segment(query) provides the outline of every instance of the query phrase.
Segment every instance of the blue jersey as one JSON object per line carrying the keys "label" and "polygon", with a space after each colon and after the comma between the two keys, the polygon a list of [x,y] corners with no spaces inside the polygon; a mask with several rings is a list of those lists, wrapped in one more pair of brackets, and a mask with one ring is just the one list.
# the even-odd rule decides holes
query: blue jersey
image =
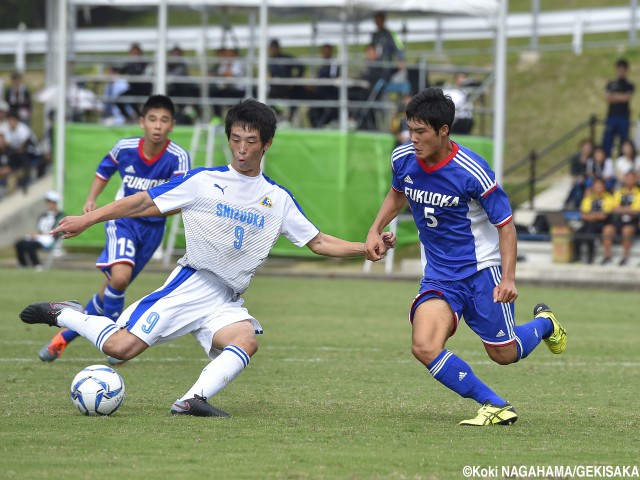
{"label": "blue jersey", "polygon": [[[118,141],[111,151],[104,158],[97,167],[96,175],[101,179],[107,181],[118,171],[122,179],[122,184],[117,194],[116,199],[132,195],[141,191],[145,191],[155,186],[165,183],[175,176],[183,174],[190,169],[190,159],[188,154],[183,148],[168,140],[162,152],[152,159],[145,158],[142,149],[144,138],[128,138]],[[165,217],[140,217],[149,222],[165,222]]]}
{"label": "blue jersey", "polygon": [[501,227],[511,221],[512,213],[507,195],[495,180],[495,175],[485,160],[467,148],[452,142],[452,154],[436,165],[430,166],[418,160],[412,144],[406,143],[397,147],[392,154],[392,188],[406,196],[419,232],[419,237],[427,261],[424,271],[425,278],[437,280],[455,280],[468,277],[487,267],[501,265],[497,227]]}

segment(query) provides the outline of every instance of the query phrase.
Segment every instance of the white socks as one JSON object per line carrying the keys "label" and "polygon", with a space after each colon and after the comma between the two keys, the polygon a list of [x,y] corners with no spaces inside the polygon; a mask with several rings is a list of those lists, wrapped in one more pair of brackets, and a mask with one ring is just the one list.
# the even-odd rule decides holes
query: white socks
{"label": "white socks", "polygon": [[197,394],[206,398],[210,398],[222,390],[234,379],[239,375],[250,362],[250,356],[242,349],[234,345],[230,345],[225,348],[220,355],[206,366],[203,370],[198,380],[179,400],[185,400],[193,397]]}
{"label": "white socks", "polygon": [[106,317],[88,315],[69,308],[64,308],[57,318],[57,324],[61,327],[65,327],[75,331],[101,349],[108,338],[119,330],[119,329],[112,320]]}

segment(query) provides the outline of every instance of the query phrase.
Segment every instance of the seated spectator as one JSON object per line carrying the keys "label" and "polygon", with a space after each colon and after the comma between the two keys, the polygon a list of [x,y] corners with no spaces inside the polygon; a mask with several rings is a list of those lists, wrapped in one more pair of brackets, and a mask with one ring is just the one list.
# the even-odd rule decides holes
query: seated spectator
{"label": "seated spectator", "polygon": [[[167,89],[168,95],[174,99],[176,103],[176,123],[182,125],[189,124],[193,124],[195,118],[200,112],[199,106],[187,101],[180,99],[191,98],[199,98],[200,92],[198,85],[192,82],[184,81],[178,81],[174,78],[169,78]],[[182,49],[176,44],[169,52],[167,67],[167,75],[170,77],[189,77],[189,68],[183,57],[184,53]]]}
{"label": "seated spectator", "polygon": [[[130,47],[129,52],[130,58],[120,70],[121,74],[129,76],[141,76],[149,74],[149,66],[143,57],[144,54],[140,43],[133,43]],[[131,107],[135,110],[135,115],[130,120],[137,122],[140,112],[138,105],[144,102],[149,95],[151,95],[152,89],[152,83],[145,81],[140,81],[134,78],[128,78],[129,88],[122,96],[126,96],[145,97],[143,99],[130,102]]]}
{"label": "seated spectator", "polygon": [[402,144],[409,142],[410,136],[406,116],[406,108],[412,97],[413,96],[409,94],[404,95],[396,113],[392,119],[390,132],[394,135],[395,143],[394,148]]}
{"label": "seated spectator", "polygon": [[564,209],[579,209],[584,194],[586,177],[587,177],[587,165],[591,160],[594,148],[593,140],[587,138],[580,141],[580,148],[578,152],[571,156],[570,161],[571,189],[564,204]]}
{"label": "seated spectator", "polygon": [[592,158],[587,162],[586,173],[585,187],[590,188],[595,178],[601,178],[605,183],[606,191],[612,192],[617,180],[615,173],[615,169],[613,160],[607,156],[605,149],[601,146],[596,146],[593,151]]}
{"label": "seated spectator", "polygon": [[628,264],[633,237],[638,232],[638,221],[640,213],[640,188],[637,184],[638,180],[635,171],[628,171],[623,179],[623,185],[616,190],[613,196],[613,205],[611,221],[604,226],[602,234],[603,251],[604,255],[602,262],[603,266],[612,262],[611,251],[613,240],[616,234],[621,235],[623,251],[623,256],[619,262],[620,267]]}
{"label": "seated spectator", "polygon": [[606,191],[605,183],[603,179],[596,177],[594,180],[589,192],[584,198],[580,206],[582,225],[575,233],[573,242],[574,250],[574,262],[581,261],[581,251],[582,245],[587,245],[587,264],[593,264],[595,256],[595,238],[601,234],[613,208],[613,196]]}
{"label": "seated spectator", "polygon": [[119,70],[113,65],[107,65],[105,72],[106,76],[112,79],[105,86],[103,101],[103,111],[102,115],[104,123],[108,125],[121,125],[126,123],[128,119],[132,119],[136,117],[136,111],[131,105],[120,100],[120,97],[125,94],[129,89],[129,83],[124,79],[119,76]]}
{"label": "seated spectator", "polygon": [[451,131],[452,134],[461,134],[466,135],[470,134],[474,123],[473,116],[473,105],[469,98],[469,83],[466,72],[458,72],[454,74],[454,82],[452,86],[443,89],[444,93],[450,96],[455,105],[455,116]]}
{"label": "seated spectator", "polygon": [[11,76],[11,86],[6,90],[5,99],[9,107],[8,108],[16,111],[20,120],[27,125],[30,125],[32,108],[31,94],[24,82],[23,74],[19,72],[14,72]]}
{"label": "seated spectator", "polygon": [[625,176],[628,172],[640,169],[640,158],[637,154],[635,145],[631,139],[627,138],[622,143],[620,149],[621,154],[617,159],[615,163],[615,169],[618,185],[623,185]]}
{"label": "seated spectator", "polygon": [[[239,52],[237,48],[219,48],[218,53],[219,63],[212,72],[215,77],[225,78],[225,81],[218,81],[210,85],[209,92],[210,97],[215,98],[234,98],[239,99],[244,98],[246,91],[246,75],[245,64],[243,60],[239,58]],[[214,105],[214,115],[222,118],[224,108],[220,105]]]}
{"label": "seated spectator", "polygon": [[7,185],[7,191],[12,192],[15,188],[12,178],[14,171],[11,164],[10,160],[9,149],[6,143],[3,131],[0,129],[0,182]]}
{"label": "seated spectator", "polygon": [[8,120],[7,120],[9,109],[8,103],[3,100],[0,100],[0,132],[4,132],[8,127]]}
{"label": "seated spectator", "polygon": [[[284,53],[277,38],[270,41],[269,54],[270,59],[268,67],[269,76],[273,79],[296,79],[304,77],[305,67],[290,54]],[[301,99],[305,98],[305,90],[302,85],[286,84],[273,84],[270,86],[269,97],[272,99]],[[296,111],[296,106],[290,106],[288,120],[291,121]]]}
{"label": "seated spectator", "polygon": [[18,175],[20,185],[26,193],[31,175],[31,166],[33,162],[38,169],[38,175],[43,174],[42,170],[42,159],[37,149],[37,140],[30,127],[19,120],[18,113],[14,110],[9,110],[7,126],[3,133],[9,150],[9,156],[11,167]]}
{"label": "seated spectator", "polygon": [[[340,66],[337,60],[333,56],[333,46],[329,44],[323,44],[320,49],[320,53],[323,60],[323,63],[318,70],[316,77],[319,79],[338,79],[340,76]],[[313,107],[309,109],[309,121],[314,128],[321,128],[333,121],[338,119],[338,109],[335,107]],[[337,86],[323,85],[306,87],[309,93],[309,98],[317,100],[337,100],[339,97],[339,90]]]}
{"label": "seated spectator", "polygon": [[[370,44],[365,47],[365,62],[364,67],[357,79],[367,82],[367,87],[358,86],[350,87],[348,92],[349,100],[353,100],[359,102],[374,101],[378,100],[383,90],[383,86],[387,81],[387,70],[381,65],[376,48],[375,44]],[[351,116],[356,118],[357,127],[364,130],[377,130],[377,125],[376,112],[373,107],[356,107]]]}
{"label": "seated spectator", "polygon": [[58,192],[54,191],[49,191],[45,197],[47,208],[46,212],[39,216],[36,223],[36,230],[25,236],[15,243],[15,248],[19,266],[24,267],[29,267],[29,261],[36,271],[41,271],[42,267],[37,252],[40,249],[47,249],[52,247],[55,240],[49,233],[60,221],[64,216],[62,212],[58,210],[58,203],[60,199]]}

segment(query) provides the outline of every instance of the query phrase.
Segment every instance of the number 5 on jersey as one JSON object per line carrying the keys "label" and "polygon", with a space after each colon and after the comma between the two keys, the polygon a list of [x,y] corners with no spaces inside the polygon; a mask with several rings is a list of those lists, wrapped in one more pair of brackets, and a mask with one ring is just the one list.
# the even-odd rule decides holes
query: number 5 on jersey
{"label": "number 5 on jersey", "polygon": [[431,227],[436,227],[438,226],[438,222],[437,218],[433,215],[432,215],[435,211],[435,209],[430,207],[424,207],[424,216],[426,220],[427,221],[426,226]]}

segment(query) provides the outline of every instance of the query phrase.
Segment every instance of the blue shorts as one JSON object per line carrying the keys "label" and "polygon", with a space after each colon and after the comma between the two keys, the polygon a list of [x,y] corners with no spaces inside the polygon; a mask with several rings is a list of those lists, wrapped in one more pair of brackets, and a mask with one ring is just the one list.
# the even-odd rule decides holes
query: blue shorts
{"label": "blue shorts", "polygon": [[468,326],[479,336],[483,343],[493,346],[503,346],[515,342],[514,303],[493,303],[493,289],[499,284],[501,277],[501,267],[493,266],[480,270],[468,278],[452,281],[435,281],[422,278],[419,293],[414,300],[410,312],[410,320],[412,321],[417,307],[425,301],[431,298],[441,298],[449,304],[454,314],[455,330],[461,317],[463,317]]}
{"label": "blue shorts", "polygon": [[102,270],[108,278],[111,278],[111,265],[123,263],[130,264],[133,268],[131,279],[132,282],[146,265],[162,242],[164,232],[165,222],[150,222],[129,218],[123,218],[109,221],[105,223],[106,241],[105,247],[96,261],[96,266]]}

